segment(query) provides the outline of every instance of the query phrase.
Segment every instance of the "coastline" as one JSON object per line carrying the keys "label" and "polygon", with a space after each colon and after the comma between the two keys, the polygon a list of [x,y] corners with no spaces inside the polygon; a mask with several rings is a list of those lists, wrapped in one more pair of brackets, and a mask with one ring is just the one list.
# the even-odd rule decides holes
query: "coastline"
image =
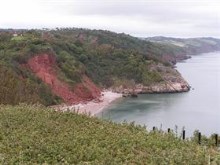
{"label": "coastline", "polygon": [[139,84],[133,89],[127,89],[122,87],[117,89],[111,90],[105,90],[101,92],[101,96],[99,98],[91,100],[92,101],[83,102],[76,104],[71,105],[63,104],[51,107],[58,111],[63,111],[63,112],[67,111],[74,112],[81,114],[85,114],[90,116],[94,116],[100,113],[114,101],[120,98],[125,97],[124,95],[127,94],[132,94],[133,92],[136,94],[143,94],[164,93],[178,93],[187,92],[191,89],[190,88],[189,84],[181,78],[179,79],[182,81],[178,82],[168,82],[147,87],[144,86]]}
{"label": "coastline", "polygon": [[109,104],[116,100],[120,98],[122,98],[122,94],[116,93],[117,92],[107,91],[103,91],[101,94],[101,96],[97,102],[97,100],[93,100],[85,103],[81,103],[73,105],[64,105],[56,106],[55,109],[61,111],[69,111],[76,112],[82,114],[86,114],[92,116],[94,116],[99,113],[102,112],[105,108],[109,106]]}

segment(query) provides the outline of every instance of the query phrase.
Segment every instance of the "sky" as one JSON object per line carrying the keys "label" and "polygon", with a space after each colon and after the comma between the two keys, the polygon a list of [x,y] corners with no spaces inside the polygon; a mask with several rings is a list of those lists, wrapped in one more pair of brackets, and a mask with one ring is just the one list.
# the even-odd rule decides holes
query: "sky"
{"label": "sky", "polygon": [[215,37],[220,38],[220,0],[0,0],[0,28],[26,28],[30,29],[37,28],[76,27],[80,28],[99,29],[108,30],[120,33],[124,33],[139,37],[163,36],[172,37],[180,37],[184,38],[191,37]]}

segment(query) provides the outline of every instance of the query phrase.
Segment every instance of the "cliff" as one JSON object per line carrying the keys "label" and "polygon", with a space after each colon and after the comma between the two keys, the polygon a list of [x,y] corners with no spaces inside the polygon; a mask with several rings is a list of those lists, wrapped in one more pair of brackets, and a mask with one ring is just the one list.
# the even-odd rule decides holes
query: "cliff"
{"label": "cliff", "polygon": [[87,101],[98,98],[100,96],[101,92],[101,91],[86,75],[82,75],[82,81],[83,82],[75,84],[73,89],[69,84],[58,78],[56,67],[57,69],[56,59],[54,55],[46,54],[38,54],[33,57],[29,59],[27,64],[30,69],[31,69],[33,73],[45,83],[50,86],[52,92],[56,95],[63,99],[65,103],[74,104]]}

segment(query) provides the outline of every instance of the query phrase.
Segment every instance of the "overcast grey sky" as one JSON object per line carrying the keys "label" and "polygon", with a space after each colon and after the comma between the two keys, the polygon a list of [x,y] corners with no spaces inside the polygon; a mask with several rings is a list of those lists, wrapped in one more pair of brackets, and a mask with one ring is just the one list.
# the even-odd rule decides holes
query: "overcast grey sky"
{"label": "overcast grey sky", "polygon": [[101,29],[127,33],[137,37],[159,36],[159,35],[175,37],[188,37],[211,36],[220,38],[220,0],[0,0],[0,28],[44,28],[67,27],[74,27],[96,29]]}

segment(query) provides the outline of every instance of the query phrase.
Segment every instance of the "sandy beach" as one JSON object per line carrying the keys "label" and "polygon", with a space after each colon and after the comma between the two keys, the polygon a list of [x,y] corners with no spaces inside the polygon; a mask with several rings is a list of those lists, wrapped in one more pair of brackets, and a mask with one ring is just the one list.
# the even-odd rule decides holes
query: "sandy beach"
{"label": "sandy beach", "polygon": [[103,91],[100,98],[99,97],[100,101],[98,102],[94,100],[90,101],[86,103],[82,103],[74,105],[69,106],[65,105],[57,107],[59,110],[64,111],[68,111],[66,110],[73,111],[74,111],[78,113],[88,114],[92,116],[93,116],[99,113],[105,108],[112,102],[117,99],[122,97],[122,94],[111,92],[113,91]]}

